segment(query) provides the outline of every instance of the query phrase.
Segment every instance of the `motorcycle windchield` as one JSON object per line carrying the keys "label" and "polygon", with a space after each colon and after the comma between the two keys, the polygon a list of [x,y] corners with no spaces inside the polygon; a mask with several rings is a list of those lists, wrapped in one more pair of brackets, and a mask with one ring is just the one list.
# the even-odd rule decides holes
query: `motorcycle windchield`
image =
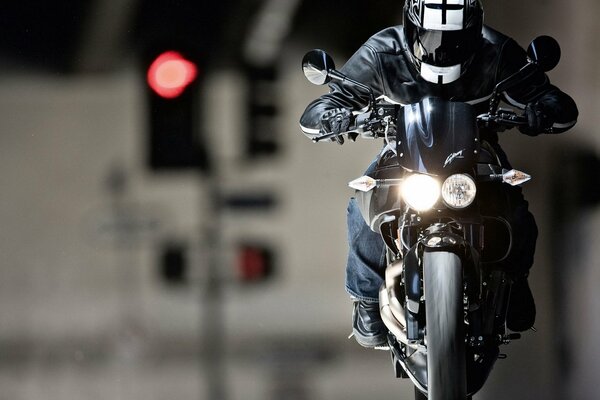
{"label": "motorcycle windchield", "polygon": [[471,104],[424,97],[419,103],[405,105],[395,104],[384,98],[375,99],[371,88],[344,75],[335,69],[332,58],[321,50],[312,50],[303,58],[303,71],[308,80],[315,84],[324,84],[333,79],[354,85],[370,94],[371,101],[366,111],[355,113],[354,124],[348,132],[321,135],[314,141],[333,140],[346,135],[351,141],[359,137],[384,140],[384,147],[372,173],[350,182],[363,217],[372,230],[380,234],[387,247],[387,268],[379,296],[380,313],[388,331],[388,345],[397,377],[411,378],[415,388],[415,399],[466,400],[482,388],[496,360],[503,357],[498,348],[521,336],[506,329],[506,317],[511,281],[506,272],[497,266],[510,254],[512,235],[510,224],[499,215],[486,215],[485,199],[477,191],[485,185],[520,185],[531,178],[519,170],[505,170],[491,146],[479,138],[479,127],[499,131],[526,124],[526,118],[512,111],[498,108],[502,93],[507,89],[522,82],[538,69],[548,71],[555,67],[560,57],[560,49],[554,39],[544,36],[533,40],[528,49],[529,62],[519,71],[496,86],[491,98],[488,114],[476,115]]}

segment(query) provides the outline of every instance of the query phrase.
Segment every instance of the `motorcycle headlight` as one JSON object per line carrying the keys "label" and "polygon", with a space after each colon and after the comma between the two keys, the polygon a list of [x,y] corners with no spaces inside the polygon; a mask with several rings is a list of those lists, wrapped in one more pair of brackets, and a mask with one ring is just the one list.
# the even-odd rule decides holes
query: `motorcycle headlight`
{"label": "motorcycle headlight", "polygon": [[463,174],[455,174],[447,178],[442,185],[442,197],[446,205],[451,208],[458,209],[463,209],[470,205],[474,201],[476,194],[476,186],[474,181],[470,176]]}
{"label": "motorcycle headlight", "polygon": [[405,202],[412,208],[418,211],[426,211],[433,207],[440,197],[440,185],[435,179],[430,176],[421,174],[413,174],[404,179],[401,188],[401,195]]}

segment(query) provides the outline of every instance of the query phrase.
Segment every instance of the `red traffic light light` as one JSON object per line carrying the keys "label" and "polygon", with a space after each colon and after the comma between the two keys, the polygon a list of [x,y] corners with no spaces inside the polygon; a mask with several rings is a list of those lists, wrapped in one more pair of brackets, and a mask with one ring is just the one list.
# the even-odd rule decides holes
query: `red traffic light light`
{"label": "red traffic light light", "polygon": [[196,64],[186,59],[179,53],[175,51],[166,51],[158,56],[149,67],[147,75],[147,80],[150,87],[160,96],[169,99],[177,97],[196,79],[198,72]]}
{"label": "red traffic light light", "polygon": [[270,278],[274,271],[274,259],[273,251],[270,247],[259,245],[245,244],[238,247],[237,266],[239,279],[243,282],[260,282]]}

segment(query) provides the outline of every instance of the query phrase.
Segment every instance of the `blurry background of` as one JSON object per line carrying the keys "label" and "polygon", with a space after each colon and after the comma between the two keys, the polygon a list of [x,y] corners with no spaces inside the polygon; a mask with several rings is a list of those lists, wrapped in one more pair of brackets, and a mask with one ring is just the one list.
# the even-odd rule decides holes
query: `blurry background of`
{"label": "blurry background of", "polygon": [[[411,382],[394,378],[388,353],[365,350],[349,339],[351,304],[344,290],[345,240],[345,207],[351,193],[345,183],[360,175],[379,149],[380,143],[314,144],[301,135],[297,122],[305,106],[327,89],[310,85],[301,74],[300,62],[307,49],[322,48],[331,53],[339,66],[372,34],[401,20],[402,1],[222,0],[217,2],[117,0],[35,2],[28,0],[0,5],[0,399],[22,400],[117,399],[207,399],[216,400],[412,398]],[[524,47],[538,34],[552,35],[562,44],[562,62],[549,75],[555,84],[575,98],[580,110],[579,124],[566,135],[531,138],[509,131],[501,140],[514,166],[535,176],[524,190],[540,229],[536,261],[530,280],[538,305],[537,331],[502,349],[509,359],[499,360],[487,384],[475,399],[595,399],[600,368],[600,294],[598,179],[600,59],[599,1],[581,0],[567,4],[559,0],[485,1],[487,23],[515,38]],[[196,78],[177,100],[164,100],[150,91],[145,77],[153,60],[164,51],[175,50],[196,66]]]}

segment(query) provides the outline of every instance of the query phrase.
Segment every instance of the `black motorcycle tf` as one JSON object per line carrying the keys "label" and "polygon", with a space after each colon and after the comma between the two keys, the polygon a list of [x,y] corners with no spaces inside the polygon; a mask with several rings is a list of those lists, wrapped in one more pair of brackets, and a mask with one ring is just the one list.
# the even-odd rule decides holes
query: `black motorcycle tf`
{"label": "black motorcycle tf", "polygon": [[[495,181],[518,186],[531,178],[521,171],[503,169],[493,149],[478,136],[480,126],[499,131],[526,124],[526,118],[512,111],[499,108],[501,92],[520,83],[538,69],[548,71],[555,67],[560,57],[560,49],[554,39],[544,36],[533,40],[528,49],[529,63],[518,72],[498,84],[493,92],[488,113],[476,116],[471,104],[424,97],[419,103],[405,105],[395,104],[386,99],[375,99],[371,88],[344,75],[335,69],[332,58],[321,50],[312,50],[303,58],[303,70],[309,82],[322,85],[334,79],[355,85],[369,92],[371,99],[368,110],[355,114],[355,123],[348,132],[321,135],[314,141],[329,140],[344,135],[350,138],[384,139],[387,151],[382,152],[373,174],[350,182],[366,223],[381,236],[387,247],[387,269],[379,297],[381,317],[389,331],[388,344],[397,376],[411,379],[415,386],[415,399],[466,400],[482,388],[496,360],[501,357],[499,347],[521,336],[506,329],[506,315],[511,286],[507,273],[496,266],[510,253],[512,235],[509,223],[499,215],[482,215],[477,192],[480,185]],[[490,240],[498,242],[498,237],[505,237],[501,252],[498,243],[488,246]]]}

